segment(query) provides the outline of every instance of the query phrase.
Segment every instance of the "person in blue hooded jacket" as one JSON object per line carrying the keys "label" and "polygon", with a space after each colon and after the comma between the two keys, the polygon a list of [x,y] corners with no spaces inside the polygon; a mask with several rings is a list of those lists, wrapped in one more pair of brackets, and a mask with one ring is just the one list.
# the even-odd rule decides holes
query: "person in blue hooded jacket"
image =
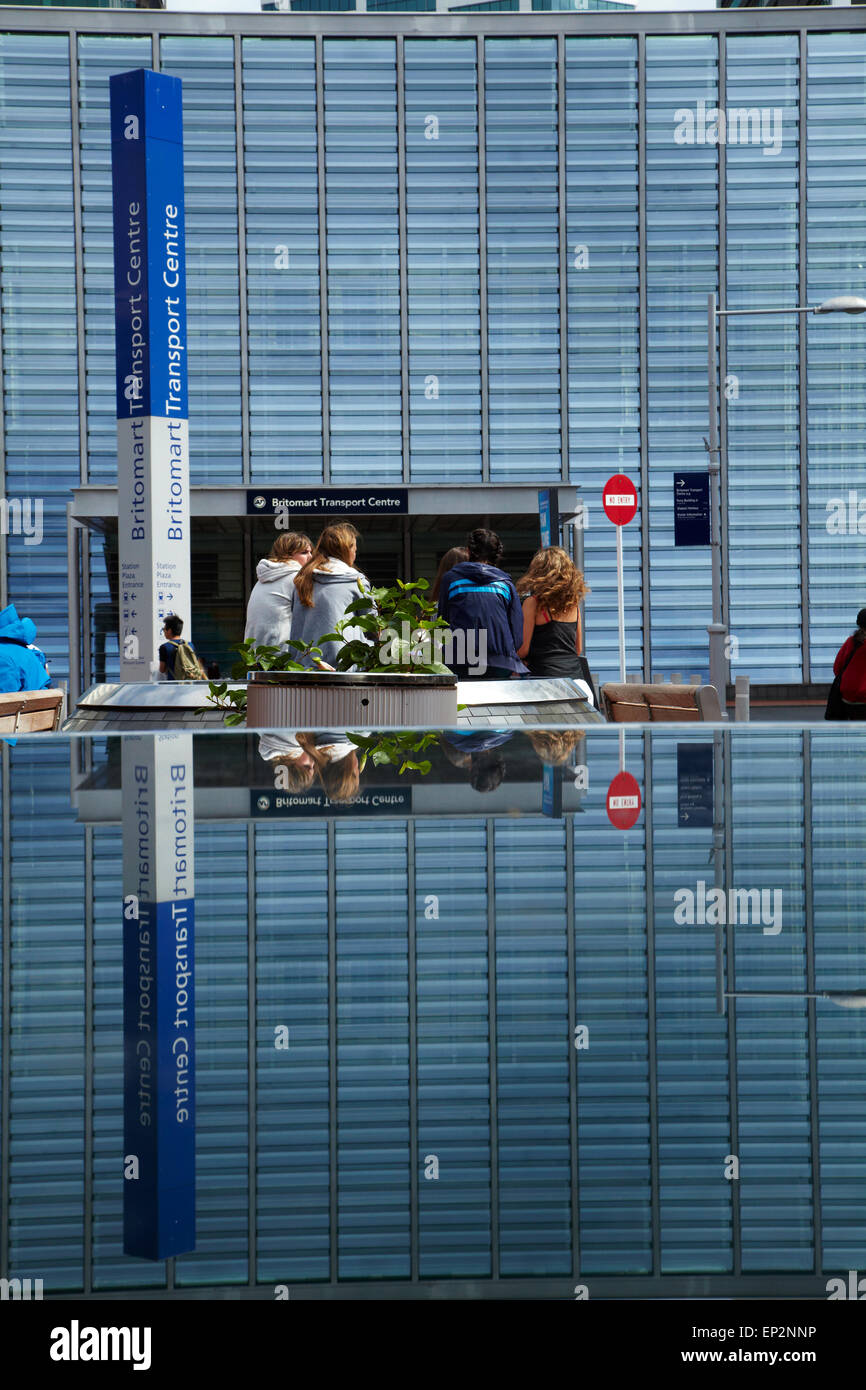
{"label": "person in blue hooded jacket", "polygon": [[454,634],[454,652],[466,658],[451,665],[458,679],[506,679],[527,673],[528,668],[517,654],[523,640],[523,613],[517,590],[511,577],[498,567],[504,549],[498,536],[490,530],[478,528],[467,536],[469,559],[456,565],[442,577],[437,610],[445,618]]}
{"label": "person in blue hooded jacket", "polygon": [[20,619],[14,605],[10,604],[0,612],[0,691],[7,693],[23,690],[34,691],[51,686],[51,678],[46,668],[44,656],[33,644],[36,633],[35,625],[30,618]]}

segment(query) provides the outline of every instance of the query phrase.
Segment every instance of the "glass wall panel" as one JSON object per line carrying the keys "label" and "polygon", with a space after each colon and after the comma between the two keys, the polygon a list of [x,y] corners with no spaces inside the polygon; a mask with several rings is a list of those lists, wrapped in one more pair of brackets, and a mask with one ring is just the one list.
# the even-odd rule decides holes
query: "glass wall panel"
{"label": "glass wall panel", "polygon": [[195,848],[195,960],[197,990],[195,1018],[198,1065],[196,1071],[196,1167],[197,1211],[195,1252],[175,1259],[175,1278],[178,1286],[246,1282],[249,1277],[248,1259],[249,1199],[249,1153],[248,1108],[249,1082],[248,1051],[251,1022],[248,1016],[247,964],[248,948],[246,912],[238,913],[238,904],[246,904],[248,873],[246,826],[241,824],[197,826]]}
{"label": "glass wall panel", "polygon": [[317,482],[322,480],[322,412],[315,50],[314,40],[256,39],[243,39],[243,95],[245,162],[251,481]]}
{"label": "glass wall panel", "polygon": [[[738,1183],[743,1271],[778,1269],[807,1272],[813,1268],[813,1197],[810,1144],[811,1124],[807,1002],[802,998],[740,998],[735,1003],[738,1119],[736,1150],[741,1165]],[[748,751],[734,746],[731,771],[734,789],[731,883],[736,890],[761,891],[761,922],[728,926],[728,950],[733,956],[735,990],[751,993],[786,989],[801,995],[809,989],[807,974],[805,852],[802,788],[804,775],[802,734],[795,732],[751,739]]]}
{"label": "glass wall panel", "polygon": [[[10,1113],[0,1121],[9,1131],[9,1171],[1,1177],[8,1183],[9,1207],[8,1237],[10,1272],[16,1277],[42,1278],[47,1291],[80,1288],[83,1276],[84,1240],[81,1197],[84,1183],[85,1081],[84,1012],[85,862],[83,827],[75,825],[69,806],[69,752],[63,741],[47,740],[40,746],[11,750],[8,777],[10,824],[5,827],[11,878],[8,929],[10,933]],[[34,783],[42,789],[34,798]]]}
{"label": "glass wall panel", "polygon": [[161,62],[163,70],[183,80],[184,158],[189,364],[190,476],[192,484],[242,481],[237,184],[237,166],[233,47],[231,38],[167,37],[161,41]]}
{"label": "glass wall panel", "polygon": [[[257,1103],[256,1162],[258,1279],[276,1282],[330,1278],[330,1258],[329,955],[328,826],[295,822],[289,825],[257,825],[255,831],[255,888],[257,987]],[[276,1029],[288,1027],[288,1048],[277,1048]]]}
{"label": "glass wall panel", "polygon": [[567,1274],[571,1269],[571,1162],[569,1088],[569,1039],[561,1021],[567,1017],[568,976],[565,850],[562,825],[526,817],[519,823],[500,820],[495,829],[495,873],[497,1016],[497,1114],[499,1157],[499,1251],[501,1276]]}
{"label": "glass wall panel", "polygon": [[[727,318],[727,357],[722,380],[727,420],[727,474],[730,607],[731,677],[743,670],[754,680],[796,681],[802,678],[800,561],[799,396],[798,315]],[[799,40],[794,36],[728,37],[726,65],[726,176],[727,308],[796,307],[799,300],[799,79]],[[770,614],[785,611],[784,624],[774,624]]]}
{"label": "glass wall panel", "polygon": [[409,1120],[407,838],[405,822],[383,820],[375,826],[339,823],[334,829],[336,889],[337,972],[336,989],[338,1082],[338,1220],[339,1275],[340,1279],[407,1278],[410,1273],[409,1194]]}
{"label": "glass wall panel", "polygon": [[561,465],[559,366],[559,216],[556,40],[549,38],[485,39],[486,89],[487,242],[490,448],[492,481],[526,480],[557,481]]}
{"label": "glass wall panel", "polygon": [[[487,918],[488,884],[487,859],[488,831],[484,820],[461,821],[458,834],[453,821],[416,820],[414,824],[418,1060],[418,1143],[419,1165],[418,1210],[420,1278],[491,1276],[491,1135]],[[439,1179],[424,1177],[427,1157],[439,1158]]]}
{"label": "glass wall panel", "polygon": [[[866,962],[861,924],[866,918],[866,882],[861,874],[851,871],[866,851],[866,800],[863,796],[861,752],[852,755],[851,739],[828,728],[822,736],[810,734],[807,745],[810,757],[812,906],[815,938],[815,989],[843,991],[866,989]],[[820,1202],[823,1245],[818,1267],[831,1274],[862,1269],[866,1244],[866,1211],[862,1202],[861,1166],[866,1158],[866,1133],[859,1119],[866,1111],[866,1029],[851,1024],[852,1009],[835,1006],[818,1008],[817,1057],[818,1090]]]}
{"label": "glass wall panel", "polygon": [[331,471],[333,482],[394,481],[402,478],[402,432],[396,61],[395,40],[329,40],[324,41]]}
{"label": "glass wall panel", "polygon": [[78,39],[78,88],[81,164],[82,226],[85,281],[84,309],[87,388],[87,448],[88,480],[117,483],[117,454],[111,152],[109,118],[109,82],[111,75],[152,66],[152,46],[148,37],[83,36]]}
{"label": "glass wall panel", "polygon": [[[93,998],[93,1149],[92,1282],[95,1290],[165,1287],[166,1263],[131,1257],[123,1253],[123,1190],[119,1172],[119,1156],[123,1154],[124,1128],[123,1101],[123,948],[120,905],[122,901],[122,833],[119,825],[99,825],[92,828]],[[119,739],[96,752],[100,763],[120,761]]]}
{"label": "glass wall panel", "polygon": [[477,81],[475,40],[409,40],[405,43],[406,164],[411,470],[412,481],[470,481],[481,477],[481,396]]}
{"label": "glass wall panel", "polygon": [[[866,318],[835,314],[808,319],[809,463],[809,607],[813,679],[830,682],[834,654],[855,625],[856,614],[864,603],[862,559],[866,520],[866,461],[863,442],[866,423]],[[866,243],[866,203],[863,196],[863,170],[866,157],[866,115],[863,76],[866,59],[866,33],[809,34],[807,78],[808,164],[807,236],[808,258],[807,302],[813,305],[838,294],[866,295],[863,248]]]}
{"label": "glass wall panel", "polygon": [[[577,1027],[587,1029],[576,1052],[578,1134],[580,1271],[588,1276],[612,1273],[647,1273],[653,1270],[652,1213],[651,1122],[657,1102],[649,1060],[649,1007],[654,984],[648,977],[647,828],[643,817],[632,830],[612,836],[607,821],[592,810],[620,768],[616,745],[597,742],[588,749],[583,742],[575,756],[593,790],[584,813],[572,819]],[[649,799],[644,779],[642,739],[628,737],[625,764],[638,781],[645,805]]]}
{"label": "glass wall panel", "polygon": [[37,623],[39,643],[50,660],[53,677],[68,675],[68,622],[66,604],[66,491],[79,483],[77,334],[68,39],[65,35],[1,34],[0,39],[0,302],[2,313],[3,419],[5,434],[5,494],[20,503],[20,521],[11,509],[4,525],[9,598]]}
{"label": "glass wall panel", "polygon": [[649,509],[653,672],[708,672],[708,639],[706,627],[712,616],[710,548],[673,547],[673,490],[675,469],[702,469],[706,467],[707,403],[707,295],[718,288],[718,147],[706,140],[705,114],[716,107],[718,98],[718,60],[716,36],[647,36],[646,43],[646,198],[648,443],[650,472]]}
{"label": "glass wall panel", "polygon": [[[601,495],[608,477],[624,472],[640,491],[637,41],[632,39],[566,37],[566,179],[567,219],[569,472],[586,502],[589,522],[584,534],[586,576],[592,592],[586,607],[586,648],[592,668],[608,679],[618,677],[616,562],[615,531],[602,512]],[[641,567],[640,524],[638,519],[623,529],[628,670],[641,670]]]}
{"label": "glass wall panel", "polygon": [[[677,788],[677,746],[674,739],[652,740],[652,823],[655,1005],[660,1269],[667,1275],[690,1269],[713,1273],[733,1272],[733,1205],[736,1200],[735,1183],[725,1177],[726,1156],[737,1151],[732,1132],[731,1055],[727,1018],[717,1012],[716,977],[716,933],[696,906],[701,884],[715,883],[710,856],[713,844],[713,827],[693,828],[680,821]],[[694,895],[693,922],[675,912],[682,890]]]}

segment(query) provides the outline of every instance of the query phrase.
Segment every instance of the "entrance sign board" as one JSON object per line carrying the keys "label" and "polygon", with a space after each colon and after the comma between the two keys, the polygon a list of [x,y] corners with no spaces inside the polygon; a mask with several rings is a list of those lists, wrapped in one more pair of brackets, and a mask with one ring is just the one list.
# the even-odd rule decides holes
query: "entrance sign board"
{"label": "entrance sign board", "polygon": [[189,498],[186,294],[181,85],[178,78],[142,69],[110,77],[111,147],[113,204],[118,480],[119,614],[120,680],[150,680],[165,617],[174,612],[190,624]]}
{"label": "entrance sign board", "polygon": [[371,515],[378,516],[403,515],[408,513],[408,489],[399,487],[387,488],[353,488],[320,486],[312,488],[260,488],[247,490],[246,510],[248,515],[272,516],[281,513],[297,514],[299,519],[305,516],[338,516]]}

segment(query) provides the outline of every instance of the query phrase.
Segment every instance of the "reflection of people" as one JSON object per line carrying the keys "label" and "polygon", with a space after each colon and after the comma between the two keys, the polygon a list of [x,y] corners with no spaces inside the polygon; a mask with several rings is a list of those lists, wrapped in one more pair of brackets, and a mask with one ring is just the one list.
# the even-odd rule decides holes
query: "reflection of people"
{"label": "reflection of people", "polygon": [[304,533],[282,532],[276,538],[269,556],[259,561],[256,571],[257,581],[248,600],[244,641],[254,640],[256,644],[285,648],[291,633],[292,610],[295,597],[294,579],[312,555],[312,542]]}
{"label": "reflection of people", "polygon": [[469,767],[469,783],[478,793],[490,792],[497,789],[505,777],[506,767],[504,755],[496,749],[513,738],[513,730],[474,730],[467,732],[448,730],[441,735],[441,746],[446,756],[453,765],[464,768]]}
{"label": "reflection of people", "polygon": [[265,734],[260,736],[258,750],[261,757],[272,766],[280,768],[281,772],[280,783],[281,788],[293,792],[300,792],[308,790],[312,784],[316,768],[315,760],[294,735],[269,735]]}
{"label": "reflection of people", "polygon": [[[349,522],[326,526],[318,540],[312,556],[295,579],[296,595],[292,612],[291,638],[319,646],[319,638],[333,631],[345,615],[346,608],[361,596],[360,583],[365,583],[365,576],[355,568],[358,533]],[[333,640],[322,645],[322,659],[332,666],[343,643]],[[343,642],[362,636],[361,630],[346,627]],[[298,654],[299,662],[312,666],[314,662]]]}
{"label": "reflection of people", "polygon": [[20,619],[14,604],[10,604],[0,612],[0,691],[5,693],[42,690],[51,685],[51,679],[42,652],[32,644],[36,634],[35,624],[28,618]]}
{"label": "reflection of people", "polygon": [[[847,639],[837,654],[834,664],[834,676],[840,678],[839,686],[832,689],[825,717],[831,719],[866,720],[866,607],[857,613],[857,628]],[[839,700],[833,698],[837,689]]]}
{"label": "reflection of people", "polygon": [[528,739],[534,751],[542,763],[552,766],[561,766],[567,762],[572,752],[581,745],[585,737],[583,730],[566,730],[558,731],[526,729]]}
{"label": "reflection of people", "polygon": [[540,678],[562,677],[578,679],[584,674],[579,658],[583,648],[579,603],[589,591],[582,575],[563,548],[553,545],[536,553],[527,572],[518,582],[518,591],[528,595],[523,602],[523,641],[518,653],[526,659],[531,675]]}
{"label": "reflection of people", "polygon": [[358,797],[360,788],[360,773],[356,746],[347,740],[345,732],[332,730],[314,734],[298,732],[297,741],[310,756],[315,765],[322,788],[331,802],[344,803],[353,801]]}

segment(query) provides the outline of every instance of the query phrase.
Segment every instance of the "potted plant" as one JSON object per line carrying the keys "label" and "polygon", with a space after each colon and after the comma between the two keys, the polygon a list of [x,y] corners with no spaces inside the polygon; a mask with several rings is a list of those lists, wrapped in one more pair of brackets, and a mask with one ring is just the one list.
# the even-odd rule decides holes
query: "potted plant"
{"label": "potted plant", "polygon": [[[428,582],[422,580],[385,587],[364,587],[361,597],[351,603],[336,630],[319,638],[318,643],[341,642],[334,668],[327,668],[321,657],[321,647],[290,640],[291,652],[247,642],[238,648],[242,659],[232,670],[233,679],[247,679],[246,689],[230,689],[227,683],[210,683],[209,700],[226,710],[226,723],[246,722],[249,727],[349,727],[361,725],[430,727],[454,724],[457,714],[457,681],[441,659],[449,631],[447,623],[436,614],[436,605],[423,597]],[[295,659],[294,651],[306,657],[306,664]]]}

